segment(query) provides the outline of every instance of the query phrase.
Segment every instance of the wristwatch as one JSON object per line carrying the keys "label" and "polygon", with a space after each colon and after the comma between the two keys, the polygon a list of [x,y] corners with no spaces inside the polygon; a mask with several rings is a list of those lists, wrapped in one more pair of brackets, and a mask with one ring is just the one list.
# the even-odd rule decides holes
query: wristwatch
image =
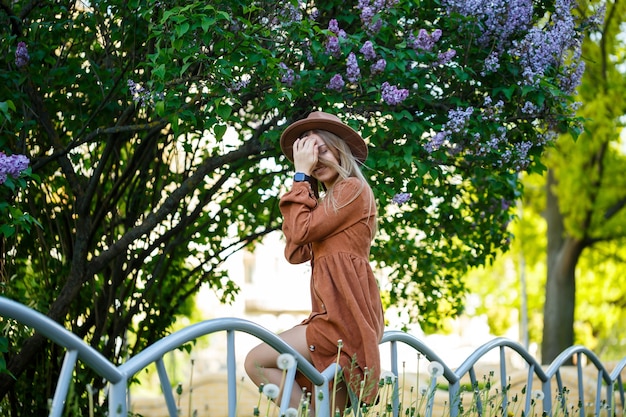
{"label": "wristwatch", "polygon": [[301,172],[296,172],[294,176],[294,182],[299,182],[310,181],[311,177]]}

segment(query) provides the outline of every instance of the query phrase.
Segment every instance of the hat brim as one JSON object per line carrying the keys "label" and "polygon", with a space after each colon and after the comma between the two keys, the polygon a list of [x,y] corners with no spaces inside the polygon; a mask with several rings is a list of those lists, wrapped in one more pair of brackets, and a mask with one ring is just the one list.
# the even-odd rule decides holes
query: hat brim
{"label": "hat brim", "polygon": [[332,133],[336,135],[346,142],[351,150],[353,155],[360,163],[364,163],[367,158],[368,152],[367,145],[362,137],[353,129],[347,125],[339,121],[319,119],[303,119],[293,123],[285,129],[281,136],[280,143],[282,151],[289,160],[293,162],[293,145],[296,139],[306,132],[314,130],[324,130]]}

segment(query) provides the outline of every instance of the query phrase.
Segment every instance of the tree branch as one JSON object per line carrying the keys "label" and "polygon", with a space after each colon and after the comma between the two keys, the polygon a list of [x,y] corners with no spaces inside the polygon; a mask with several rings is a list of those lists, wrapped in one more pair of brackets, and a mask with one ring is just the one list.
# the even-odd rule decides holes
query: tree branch
{"label": "tree branch", "polygon": [[626,206],[626,197],[624,197],[620,200],[619,200],[612,206],[607,209],[604,215],[604,219],[607,220],[611,219],[614,216],[622,209]]}

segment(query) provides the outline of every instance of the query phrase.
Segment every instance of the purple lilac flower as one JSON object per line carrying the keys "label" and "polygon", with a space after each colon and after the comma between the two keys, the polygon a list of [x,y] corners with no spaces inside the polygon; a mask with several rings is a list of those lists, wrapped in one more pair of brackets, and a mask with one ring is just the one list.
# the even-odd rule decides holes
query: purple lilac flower
{"label": "purple lilac flower", "polygon": [[415,38],[412,33],[409,37],[409,41],[413,49],[427,51],[431,51],[435,44],[440,38],[443,32],[439,29],[435,29],[431,35],[424,29],[420,29],[417,38]]}
{"label": "purple lilac flower", "polygon": [[374,9],[374,10],[378,11],[382,10],[385,6],[385,0],[374,0],[372,4],[372,6]]}
{"label": "purple lilac flower", "polygon": [[311,51],[311,45],[310,41],[306,40],[301,43],[301,48],[305,56],[308,63],[310,64],[314,64],[314,60],[313,55]]}
{"label": "purple lilac flower", "polygon": [[347,38],[347,34],[344,30],[339,28],[339,25],[337,20],[335,19],[331,19],[329,23],[329,24],[328,28],[331,33],[335,34],[337,38],[342,39],[343,39]]}
{"label": "purple lilac flower", "polygon": [[143,107],[149,98],[149,93],[140,85],[134,82],[133,80],[129,79],[127,82],[131,95],[136,103]]}
{"label": "purple lilac flower", "polygon": [[333,56],[337,57],[340,56],[341,52],[339,43],[339,39],[335,36],[332,36],[328,38],[326,45],[326,53]]}
{"label": "purple lilac flower", "polygon": [[345,85],[345,83],[341,75],[337,74],[332,77],[327,86],[327,88],[338,91],[341,91]]}
{"label": "purple lilac flower", "polygon": [[366,7],[370,7],[373,11],[375,13],[388,9],[397,4],[399,0],[359,0],[357,8],[361,10]]}
{"label": "purple lilac flower", "polygon": [[374,9],[368,5],[361,8],[361,14],[360,16],[363,23],[365,23],[370,24],[375,14]]}
{"label": "purple lilac flower", "polygon": [[506,141],[505,133],[501,132],[501,136],[491,135],[488,141],[482,143],[478,141],[478,146],[475,150],[474,153],[479,156],[485,156],[490,154],[493,152],[497,152],[500,143]]}
{"label": "purple lilac flower", "polygon": [[307,49],[305,52],[306,59],[309,64],[313,65],[315,62],[313,55],[311,51],[312,50]]}
{"label": "purple lilac flower", "polygon": [[360,50],[360,53],[363,54],[364,58],[368,61],[374,60],[376,58],[376,54],[374,50],[373,43],[369,40],[365,42]]}
{"label": "purple lilac flower", "polygon": [[533,103],[529,101],[526,101],[521,109],[522,113],[528,114],[530,115],[535,114],[539,112],[539,108]]}
{"label": "purple lilac flower", "polygon": [[383,25],[383,20],[381,19],[376,19],[370,24],[369,24],[367,28],[369,33],[376,34],[379,32]]}
{"label": "purple lilac flower", "polygon": [[353,83],[357,82],[360,78],[361,75],[356,56],[352,51],[347,58],[347,67],[346,76],[349,81]]}
{"label": "purple lilac flower", "polygon": [[573,94],[578,86],[580,85],[585,69],[585,62],[581,58],[582,48],[578,48],[574,53],[570,64],[563,68],[563,73],[558,76],[560,88],[567,94]]}
{"label": "purple lilac flower", "polygon": [[587,21],[587,22],[591,27],[596,28],[601,28],[603,25],[605,20],[606,8],[606,4],[604,3],[599,6],[595,12]]}
{"label": "purple lilac flower", "polygon": [[367,33],[372,34],[378,33],[381,27],[383,22],[380,18],[381,17],[375,18],[378,10],[376,5],[370,5],[370,1],[366,1],[360,0],[357,7],[361,10],[360,17],[365,29]]}
{"label": "purple lilac flower", "polygon": [[238,81],[234,81],[232,82],[230,87],[226,89],[230,92],[230,93],[239,91],[244,88],[248,86],[250,79],[248,78],[243,79],[243,78]]}
{"label": "purple lilac flower", "polygon": [[396,204],[399,205],[403,204],[409,201],[412,195],[411,193],[398,193],[396,194],[395,194],[391,201]]}
{"label": "purple lilac flower", "polygon": [[497,71],[500,67],[499,59],[499,55],[496,51],[492,51],[485,60],[484,63],[484,70],[482,73],[483,77],[486,73],[493,73]]}
{"label": "purple lilac flower", "polygon": [[514,148],[514,152],[512,152],[516,158],[514,162],[513,167],[518,173],[526,169],[530,163],[530,158],[528,155],[529,150],[532,148],[533,144],[529,141],[525,141],[520,143],[515,144]]}
{"label": "purple lilac flower", "polygon": [[335,34],[336,35],[338,34],[340,29],[338,23],[339,22],[335,19],[331,19],[329,22],[328,30]]}
{"label": "purple lilac flower", "polygon": [[28,51],[27,46],[24,42],[19,42],[16,49],[15,56],[15,65],[20,68],[28,64],[30,58],[29,55]]}
{"label": "purple lilac flower", "polygon": [[493,0],[489,1],[477,0],[444,0],[443,4],[447,8],[449,13],[456,12],[466,16],[472,16],[476,18],[481,22],[481,26],[483,33],[479,39],[479,43],[484,46],[491,45],[495,45],[499,48],[505,48],[509,43],[508,41],[518,32],[529,28],[532,18],[533,9],[532,0]]}
{"label": "purple lilac flower", "polygon": [[[573,5],[572,0],[557,0],[555,10],[552,15],[550,23],[545,27],[533,27],[522,40],[513,43],[512,55],[519,58],[524,69],[523,75],[529,85],[535,84],[548,68],[561,65],[563,60],[569,55],[565,51],[573,51],[573,55],[577,56],[582,45],[577,34],[574,20],[571,11]],[[571,84],[569,88],[573,90]]]}
{"label": "purple lilac flower", "polygon": [[367,33],[372,34],[378,33],[383,26],[384,22],[379,13],[387,11],[397,4],[398,0],[359,0],[357,7],[361,12],[360,15],[361,20]]}
{"label": "purple lilac flower", "polygon": [[456,55],[456,50],[452,49],[450,49],[446,51],[438,54],[438,58],[437,63],[439,65],[444,65],[451,61]]}
{"label": "purple lilac flower", "polygon": [[289,2],[285,5],[281,14],[287,17],[287,20],[291,23],[296,23],[302,21],[302,15],[301,8],[303,5],[301,0],[298,0],[298,6],[295,6]]}
{"label": "purple lilac flower", "polygon": [[146,89],[142,86],[129,79],[127,82],[131,95],[134,101],[141,107],[154,103],[155,99],[161,99],[164,97],[163,93],[154,93]]}
{"label": "purple lilac flower", "polygon": [[408,97],[409,93],[408,89],[399,89],[398,87],[391,85],[387,82],[384,82],[381,87],[381,92],[382,98],[384,102],[390,105],[395,105],[399,104],[403,101]]}
{"label": "purple lilac flower", "polygon": [[283,70],[283,74],[281,78],[281,82],[289,87],[291,87],[296,79],[295,71],[292,69],[287,67],[287,65],[281,62],[278,66]]}
{"label": "purple lilac flower", "polygon": [[370,68],[370,70],[372,74],[381,73],[385,70],[386,66],[386,61],[383,59],[378,59]]}
{"label": "purple lilac flower", "polygon": [[22,173],[22,172],[28,168],[29,160],[25,155],[16,154],[10,155],[0,152],[0,184],[3,184],[6,180],[8,175],[14,178],[18,178]]}
{"label": "purple lilac flower", "polygon": [[425,146],[426,152],[430,153],[434,152],[440,149],[444,144],[447,139],[449,132],[445,131],[441,131],[436,134]]}
{"label": "purple lilac flower", "polygon": [[448,115],[448,120],[445,125],[445,128],[453,133],[461,133],[467,124],[470,118],[474,111],[474,108],[470,106],[465,109],[460,108],[449,110]]}

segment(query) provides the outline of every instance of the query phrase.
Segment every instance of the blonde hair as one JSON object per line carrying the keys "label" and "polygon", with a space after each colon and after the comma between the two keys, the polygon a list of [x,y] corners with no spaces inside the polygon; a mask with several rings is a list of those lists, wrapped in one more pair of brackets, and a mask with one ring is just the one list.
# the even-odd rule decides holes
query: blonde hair
{"label": "blonde hair", "polygon": [[[360,180],[361,186],[351,198],[341,204],[337,201],[332,189],[338,181],[336,181],[330,189],[326,190],[323,200],[326,207],[330,206],[335,211],[351,203],[364,191],[368,194],[371,203],[374,201],[373,191],[361,170],[361,164],[354,156],[350,148],[346,142],[338,136],[330,132],[323,130],[314,130],[310,132],[317,134],[320,138],[321,137],[330,150],[336,157],[338,164],[325,159],[320,159],[320,162],[335,169],[342,180],[352,177],[356,177]],[[369,216],[373,215],[370,211]],[[371,210],[372,204],[369,205]]]}

